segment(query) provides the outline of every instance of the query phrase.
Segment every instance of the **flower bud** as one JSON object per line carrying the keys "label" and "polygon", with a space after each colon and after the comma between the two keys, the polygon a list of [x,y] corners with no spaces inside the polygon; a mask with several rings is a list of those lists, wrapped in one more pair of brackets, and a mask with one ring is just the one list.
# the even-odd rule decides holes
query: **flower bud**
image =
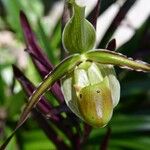
{"label": "flower bud", "polygon": [[73,8],[73,15],[69,21],[67,23],[64,29],[62,37],[62,42],[64,47],[68,52],[73,53],[81,53],[85,51],[91,50],[94,47],[95,41],[96,36],[94,27],[92,25],[89,21],[85,19],[85,7],[81,7],[79,6],[75,3],[72,4]]}
{"label": "flower bud", "polygon": [[62,89],[65,99],[66,102],[68,106],[72,111],[74,113],[83,120],[89,124],[95,127],[102,127],[106,125],[109,121],[111,118],[113,111],[113,109],[117,104],[119,100],[120,94],[120,86],[118,80],[116,79],[114,70],[112,66],[93,63],[91,62],[84,62],[75,68],[75,70],[68,75],[62,79]]}

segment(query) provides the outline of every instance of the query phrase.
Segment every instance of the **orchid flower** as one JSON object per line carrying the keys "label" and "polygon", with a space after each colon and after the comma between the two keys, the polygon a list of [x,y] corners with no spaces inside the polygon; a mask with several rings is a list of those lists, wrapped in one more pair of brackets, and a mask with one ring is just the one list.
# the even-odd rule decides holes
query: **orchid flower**
{"label": "orchid flower", "polygon": [[138,60],[134,60],[123,55],[119,53],[105,49],[97,49],[93,46],[95,46],[96,36],[96,32],[93,26],[85,17],[85,11],[86,5],[83,4],[83,0],[81,4],[78,0],[68,0],[68,2],[72,7],[72,15],[66,24],[62,36],[62,40],[63,46],[66,51],[70,56],[66,58],[51,71],[37,88],[30,97],[28,102],[20,118],[18,125],[12,134],[7,141],[8,142],[21,125],[25,122],[29,115],[31,111],[36,105],[39,101],[45,92],[50,89],[55,82],[60,79],[61,81],[61,87],[64,98],[67,105],[73,113],[88,124],[94,127],[103,127],[107,125],[111,118],[113,113],[113,109],[116,107],[119,102],[120,96],[120,85],[115,72],[114,66],[118,66],[125,69],[129,69],[137,71],[150,72],[150,65],[145,62]]}
{"label": "orchid flower", "polygon": [[76,1],[72,0],[68,2],[72,5],[73,15],[67,23],[64,29],[62,39],[63,45],[66,51],[71,55],[67,58],[63,60],[60,64],[56,66],[54,70],[47,75],[44,80],[35,91],[30,98],[30,100],[25,109],[21,117],[21,122],[26,118],[34,106],[38,103],[39,99],[57,80],[61,78],[61,85],[62,89],[65,99],[67,105],[72,111],[74,113],[83,120],[93,126],[98,127],[103,127],[108,123],[111,118],[113,112],[113,108],[118,104],[120,97],[120,85],[118,80],[116,77],[115,71],[113,66],[116,65],[122,68],[130,69],[138,71],[150,72],[150,65],[144,62],[138,60],[134,60],[123,55],[119,53],[114,52],[104,49],[94,49],[96,35],[95,30],[91,23],[85,18],[85,6],[81,6],[77,5]]}

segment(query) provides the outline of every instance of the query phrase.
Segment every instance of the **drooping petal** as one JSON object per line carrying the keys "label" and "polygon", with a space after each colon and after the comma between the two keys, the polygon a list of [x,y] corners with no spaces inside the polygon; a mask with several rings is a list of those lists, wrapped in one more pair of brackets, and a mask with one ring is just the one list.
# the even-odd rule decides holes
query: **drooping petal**
{"label": "drooping petal", "polygon": [[113,107],[116,107],[119,102],[120,98],[120,84],[118,80],[115,75],[110,74],[108,77],[109,79],[109,84],[111,92],[112,99],[113,103]]}
{"label": "drooping petal", "polygon": [[102,75],[103,75],[103,78],[107,77],[109,81],[109,86],[111,93],[113,103],[113,107],[115,107],[118,103],[120,99],[120,84],[116,76],[116,74],[113,66],[111,65],[97,64],[97,66],[98,66],[100,70]]}
{"label": "drooping petal", "polygon": [[29,99],[29,101],[26,106],[22,113],[19,121],[17,126],[13,132],[11,134],[0,148],[1,150],[5,149],[5,148],[13,136],[16,132],[24,123],[28,118],[29,115],[31,111],[39,101],[41,97],[57,80],[63,76],[68,72],[72,70],[77,64],[81,62],[81,58],[79,54],[75,54],[67,58],[58,65],[45,79],[33,93]]}
{"label": "drooping petal", "polygon": [[80,55],[76,54],[74,55],[73,55],[69,57],[63,61],[49,74],[48,75],[45,79],[33,93],[29,99],[29,101],[26,106],[21,116],[19,121],[18,126],[20,126],[25,122],[28,117],[29,114],[32,109],[38,102],[40,97],[50,88],[51,88],[51,87],[57,80],[63,76],[69,71],[73,69],[81,60]]}
{"label": "drooping petal", "polygon": [[[13,70],[15,78],[18,80],[22,87],[24,91],[28,97],[34,92],[35,88],[35,87],[28,78],[26,78],[22,72],[21,72],[19,68],[17,68],[14,64],[13,66]],[[55,115],[53,114],[51,110],[52,110],[52,106],[51,105],[46,99],[47,98],[42,97],[37,105],[37,107],[40,111],[41,112],[45,115],[49,115],[52,119],[56,120],[60,119]]]}
{"label": "drooping petal", "polygon": [[[28,80],[20,70],[21,69],[17,68],[18,67],[14,65],[12,66],[13,68],[13,72],[15,77],[20,83],[22,87],[28,96],[30,96],[33,92],[35,89],[35,88],[31,82],[31,81]],[[47,107],[48,109],[52,109],[52,106],[46,102],[48,104]],[[41,104],[42,101],[46,101],[45,97],[44,99],[43,97],[40,102]],[[43,103],[44,105],[44,102]]]}
{"label": "drooping petal", "polygon": [[92,63],[87,72],[88,72],[88,76],[90,81],[90,84],[93,85],[98,83],[102,81],[103,80],[103,76],[102,76],[101,72],[95,63]]}
{"label": "drooping petal", "polygon": [[133,70],[146,72],[150,72],[150,64],[147,63],[139,60],[133,60],[132,58],[128,58],[124,55],[115,52],[102,49],[95,50],[85,53],[86,54],[82,54],[84,58],[90,61],[92,61],[103,64],[109,64],[116,65],[122,68],[129,69]]}
{"label": "drooping petal", "polygon": [[78,88],[82,88],[88,85],[89,85],[89,81],[87,73],[84,69],[75,69],[74,72],[74,78],[75,82],[74,80],[75,84],[76,88],[75,86],[76,90]]}
{"label": "drooping petal", "polygon": [[66,76],[66,77],[62,79],[61,83],[62,87],[61,86],[62,90],[62,91],[64,95],[65,101],[67,105],[73,113],[77,116],[82,119],[82,117],[79,111],[77,103],[77,97],[75,89],[73,85],[73,77],[71,76]]}

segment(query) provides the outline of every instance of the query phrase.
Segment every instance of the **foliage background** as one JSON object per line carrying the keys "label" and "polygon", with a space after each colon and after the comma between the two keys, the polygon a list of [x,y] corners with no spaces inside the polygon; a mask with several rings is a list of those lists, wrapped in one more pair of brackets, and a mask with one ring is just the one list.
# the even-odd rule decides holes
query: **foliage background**
{"label": "foliage background", "polygon": [[[0,0],[0,139],[1,143],[12,131],[14,129],[19,117],[20,112],[25,102],[26,97],[18,82],[15,81],[12,69],[12,64],[15,64],[20,67],[27,77],[37,85],[41,81],[40,77],[27,53],[24,51],[25,47],[23,35],[19,19],[19,11],[23,10],[26,14],[41,46],[45,51],[52,63],[56,65],[60,60],[61,36],[61,15],[56,18],[54,18],[56,23],[50,19],[53,15],[50,10],[55,6],[58,10],[59,6],[58,1],[34,0],[30,1],[16,0]],[[117,108],[115,109],[113,117],[111,121],[107,127],[100,129],[93,129],[89,132],[84,130],[80,131],[75,129],[80,134],[80,138],[86,135],[85,142],[82,146],[82,149],[91,150],[104,149],[117,150],[149,150],[150,144],[150,78],[150,74],[120,69],[116,68],[117,73],[121,84],[121,99]],[[9,145],[7,150],[14,150],[18,149],[25,150],[41,150],[56,149],[54,142],[50,141],[38,125],[34,118],[32,116],[17,133]],[[117,51],[134,58],[150,62],[150,18],[148,17],[142,25],[138,29],[134,29],[135,31],[134,35],[125,43],[119,47],[117,47]],[[138,0],[124,0],[120,9],[113,20],[99,43],[97,47],[104,48],[111,39],[116,30],[118,29],[122,21],[125,20],[127,14],[137,1]],[[119,1],[115,0],[102,0],[100,7],[100,15],[104,13],[109,7]],[[62,132],[57,130],[58,136],[60,138],[68,145],[71,143]],[[58,104],[52,95],[48,95],[50,101],[54,106],[58,106]],[[93,15],[89,15],[88,18],[91,19]],[[82,122],[80,127],[83,127]]]}

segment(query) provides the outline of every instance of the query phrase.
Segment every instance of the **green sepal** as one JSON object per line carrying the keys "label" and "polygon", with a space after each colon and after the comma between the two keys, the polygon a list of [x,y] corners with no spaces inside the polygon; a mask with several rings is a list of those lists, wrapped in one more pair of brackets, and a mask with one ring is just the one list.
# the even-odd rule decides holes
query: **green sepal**
{"label": "green sepal", "polygon": [[119,102],[120,98],[120,84],[116,76],[115,70],[113,66],[111,65],[109,65],[97,63],[97,65],[99,69],[100,70],[103,77],[103,78],[107,78],[109,81],[109,85],[108,85],[110,89],[111,93],[111,95],[113,103],[113,107],[116,107]]}
{"label": "green sepal", "polygon": [[65,49],[70,53],[81,53],[89,50],[93,48],[95,43],[96,35],[95,30],[91,23],[87,20],[86,21],[85,14],[85,7],[82,7],[78,6],[75,2],[72,2],[73,12],[73,14],[71,18],[67,23],[64,29],[62,37],[62,42]]}
{"label": "green sepal", "polygon": [[84,54],[82,54],[83,56],[81,57],[83,57],[87,60],[92,61],[103,64],[107,64],[116,65],[122,68],[133,70],[146,72],[150,72],[150,64],[147,63],[139,60],[134,60],[131,58],[127,58],[126,56],[119,53],[113,52],[114,51],[110,51],[103,49],[95,49],[97,50],[93,50],[88,52]]}

